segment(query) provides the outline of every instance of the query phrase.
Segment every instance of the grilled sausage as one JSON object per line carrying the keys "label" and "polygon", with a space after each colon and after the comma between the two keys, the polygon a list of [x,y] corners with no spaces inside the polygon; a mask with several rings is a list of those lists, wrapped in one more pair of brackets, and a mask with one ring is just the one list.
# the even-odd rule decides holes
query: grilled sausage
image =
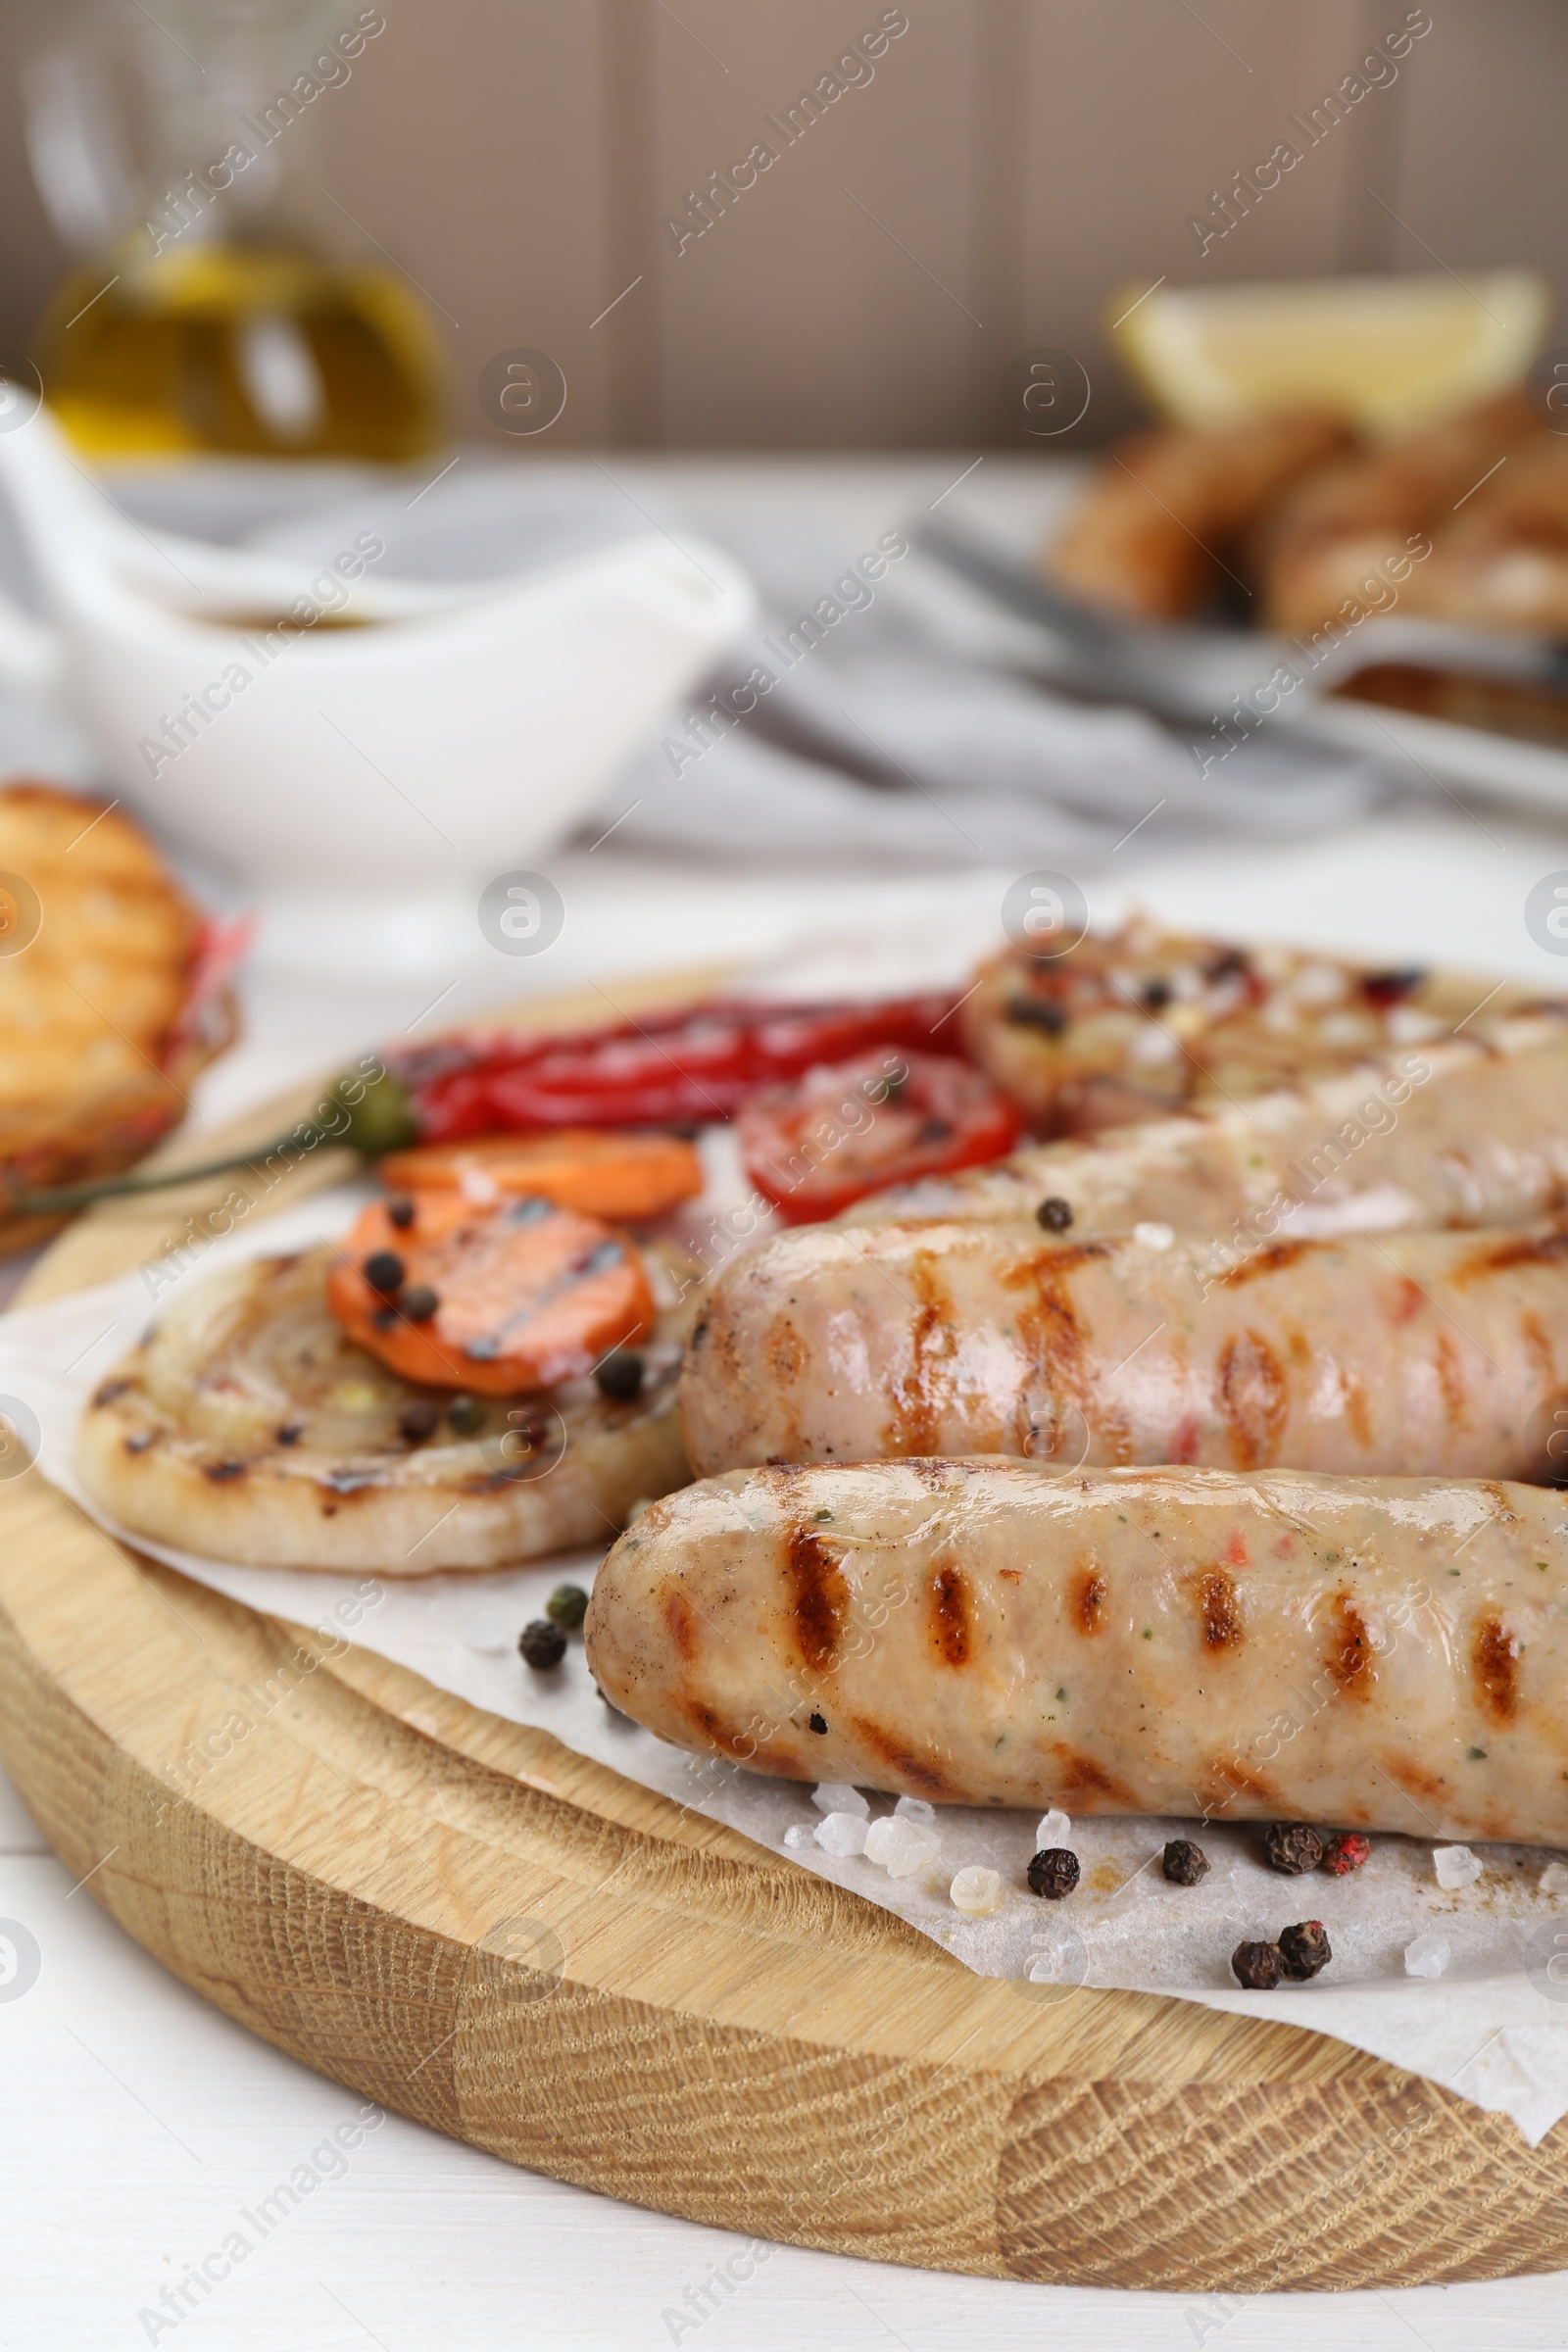
{"label": "grilled sausage", "polygon": [[1023,1107],[1036,1140],[1075,1136],[1197,1108],[1225,1109],[1269,1093],[1390,1062],[1414,1046],[1450,1037],[1482,1007],[1493,1028],[1507,1015],[1544,1009],[1541,991],[1489,981],[1458,969],[1374,966],[1275,944],[1245,949],[1224,940],[1166,931],[1146,915],[1135,914],[1114,931],[1091,932],[1059,955],[1013,943],[980,966],[955,1016],[966,1054]]}
{"label": "grilled sausage", "polygon": [[1287,483],[1351,448],[1351,435],[1337,417],[1304,411],[1235,422],[1216,432],[1164,427],[1135,436],[1107,455],[1045,557],[1046,575],[1086,602],[1129,617],[1156,621],[1180,618],[1197,611],[1222,585],[1234,540],[1259,515]]}
{"label": "grilled sausage", "polygon": [[1568,1209],[1568,1025],[1544,1013],[1525,1015],[1399,1056],[1391,1063],[1269,1094],[1240,1106],[1214,1108],[1029,1149],[988,1166],[886,1191],[845,1211],[844,1224],[871,1225],[916,1216],[1008,1221],[1033,1216],[1046,1198],[1067,1202],[1075,1235],[1125,1230],[1143,1219],[1242,1242],[1285,1232],[1294,1238],[1405,1227],[1517,1225]]}
{"label": "grilled sausage", "polygon": [[599,1569],[587,1621],[588,1659],[608,1698],[667,1740],[788,1779],[853,1783],[958,1804],[1064,1805],[1073,1812],[1298,1819],[1432,1836],[1568,1842],[1568,1557],[1562,1497],[1545,1490],[1428,1480],[1338,1480],[1292,1473],[1248,1476],[1171,1468],[1073,1474],[969,1459],[736,1473],[675,1494],[643,1514]]}
{"label": "grilled sausage", "polygon": [[1301,636],[1354,624],[1371,611],[1393,610],[1477,625],[1558,631],[1564,623],[1561,512],[1562,450],[1520,393],[1511,393],[1393,444],[1349,456],[1305,473],[1252,524],[1239,567],[1258,578],[1266,626]]}
{"label": "grilled sausage", "polygon": [[733,1261],[715,1278],[690,1342],[680,1394],[687,1451],[699,1476],[749,1464],[990,1453],[1081,1463],[1197,1463],[1239,1471],[1288,1463],[1304,1470],[1359,1474],[1521,1477],[1547,1473],[1568,1450],[1568,1223],[1494,1232],[1278,1243],[1236,1257],[1216,1276],[1204,1245],[1152,1225],[1125,1236],[1054,1243],[1035,1228],[917,1223],[865,1231],[824,1226],[778,1234]]}

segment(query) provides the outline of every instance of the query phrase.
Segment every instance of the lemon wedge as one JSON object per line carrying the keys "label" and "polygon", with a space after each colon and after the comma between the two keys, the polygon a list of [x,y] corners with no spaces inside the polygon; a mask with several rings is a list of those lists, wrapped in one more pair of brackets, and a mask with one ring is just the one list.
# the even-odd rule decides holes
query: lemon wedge
{"label": "lemon wedge", "polygon": [[1208,428],[1288,407],[1324,406],[1338,411],[1376,438],[1404,433],[1500,393],[1521,381],[1544,345],[1553,298],[1544,278],[1525,269],[1479,272],[1463,285],[1451,276],[1374,277],[1205,288],[1122,289],[1106,314],[1118,352],[1159,411],[1178,423]]}

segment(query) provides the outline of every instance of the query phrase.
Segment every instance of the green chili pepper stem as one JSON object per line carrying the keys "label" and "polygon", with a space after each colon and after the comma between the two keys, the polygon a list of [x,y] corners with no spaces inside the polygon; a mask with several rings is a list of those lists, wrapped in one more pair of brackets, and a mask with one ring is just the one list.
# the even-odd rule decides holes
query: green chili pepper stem
{"label": "green chili pepper stem", "polygon": [[17,1215],[53,1214],[74,1211],[103,1199],[142,1195],[185,1185],[267,1160],[286,1148],[309,1149],[318,1142],[343,1139],[331,1139],[318,1130],[306,1146],[295,1130],[252,1151],[196,1166],[148,1175],[127,1175],[56,1188],[0,1193],[0,1212]]}
{"label": "green chili pepper stem", "polygon": [[[0,1191],[0,1213],[14,1215],[49,1215],[70,1213],[104,1199],[138,1196],[190,1184],[238,1169],[266,1163],[280,1154],[301,1155],[323,1144],[349,1148],[371,1159],[416,1140],[416,1128],[406,1092],[398,1082],[385,1073],[376,1081],[339,1080],[327,1093],[321,1109],[345,1113],[343,1125],[324,1126],[320,1120],[298,1123],[287,1133],[252,1150],[193,1167],[172,1169],[149,1175],[126,1174],[61,1187]],[[359,1098],[351,1105],[342,1090],[353,1083]]]}

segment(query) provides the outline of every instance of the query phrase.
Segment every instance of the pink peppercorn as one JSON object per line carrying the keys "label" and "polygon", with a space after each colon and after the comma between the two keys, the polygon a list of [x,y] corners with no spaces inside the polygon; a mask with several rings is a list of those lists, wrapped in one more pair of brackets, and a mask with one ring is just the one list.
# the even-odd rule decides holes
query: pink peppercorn
{"label": "pink peppercorn", "polygon": [[1326,1840],[1321,1868],[1333,1876],[1344,1876],[1362,1867],[1368,1859],[1371,1849],[1369,1840],[1364,1835],[1348,1832],[1340,1834]]}

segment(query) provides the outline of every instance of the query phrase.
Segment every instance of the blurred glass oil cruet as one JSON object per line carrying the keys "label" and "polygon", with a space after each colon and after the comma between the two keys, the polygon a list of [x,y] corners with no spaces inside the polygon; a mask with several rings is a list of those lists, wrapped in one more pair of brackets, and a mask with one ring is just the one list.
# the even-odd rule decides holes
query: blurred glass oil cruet
{"label": "blurred glass oil cruet", "polygon": [[40,191],[58,231],[80,258],[48,307],[34,348],[45,396],[80,447],[96,456],[118,458],[201,451],[400,461],[423,455],[441,440],[438,347],[422,305],[324,191],[318,151],[338,91],[386,28],[380,9],[339,4],[332,31],[318,0],[161,0],[155,17],[132,0],[90,0],[33,57],[24,81],[29,151]]}

